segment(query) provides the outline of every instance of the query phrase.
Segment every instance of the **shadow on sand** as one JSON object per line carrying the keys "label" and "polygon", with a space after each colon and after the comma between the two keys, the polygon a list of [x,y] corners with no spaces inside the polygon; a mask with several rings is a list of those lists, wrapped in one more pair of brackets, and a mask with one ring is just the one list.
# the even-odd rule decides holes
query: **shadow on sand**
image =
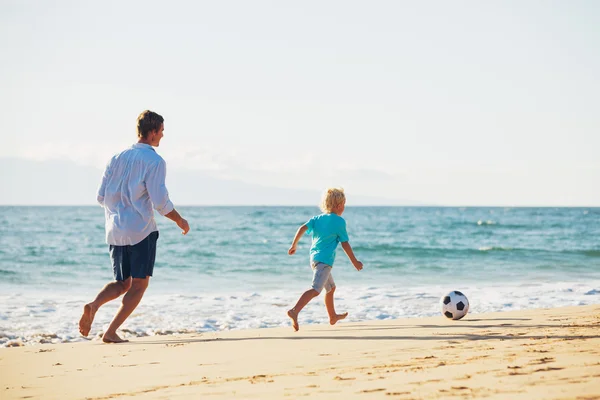
{"label": "shadow on sand", "polygon": [[[472,341],[491,340],[517,340],[526,341],[544,339],[575,340],[598,339],[600,335],[583,335],[571,334],[555,335],[551,334],[535,335],[528,334],[533,330],[533,332],[555,328],[576,328],[580,327],[591,328],[600,328],[600,323],[594,323],[586,325],[556,324],[523,325],[503,324],[492,325],[468,324],[468,322],[507,320],[512,319],[478,319],[461,321],[461,324],[436,325],[390,325],[386,326],[376,325],[342,327],[344,325],[326,330],[311,330],[311,332],[327,331],[333,334],[327,336],[303,335],[299,333],[290,333],[290,336],[268,336],[233,338],[166,338],[159,340],[132,342],[128,343],[137,345],[156,344],[162,345],[169,344],[178,344],[212,342],[227,342],[269,340],[344,340],[353,341],[357,340],[368,341],[431,340],[449,341],[454,340]],[[502,332],[441,334],[437,335],[391,335],[369,336],[344,335],[343,332],[366,330],[397,330],[426,328],[443,330],[460,328],[485,329],[493,328],[501,330],[508,327],[512,327],[513,332],[509,333]],[[530,320],[525,318],[516,320]]]}

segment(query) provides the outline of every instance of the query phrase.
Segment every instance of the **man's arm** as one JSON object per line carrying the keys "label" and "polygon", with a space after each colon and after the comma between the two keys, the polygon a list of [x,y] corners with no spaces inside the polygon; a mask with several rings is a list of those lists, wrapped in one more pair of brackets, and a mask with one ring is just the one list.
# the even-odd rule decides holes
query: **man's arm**
{"label": "man's arm", "polygon": [[111,172],[110,169],[110,164],[111,162],[109,161],[105,168],[101,182],[101,183],[98,189],[97,196],[97,202],[102,206],[104,206],[104,201],[106,190],[106,186],[108,178],[109,177]]}
{"label": "man's arm", "polygon": [[157,212],[175,222],[182,231],[184,235],[188,233],[190,229],[188,222],[176,211],[172,202],[170,201],[165,182],[166,176],[166,163],[162,160],[150,169],[146,178],[146,187],[151,201]]}
{"label": "man's arm", "polygon": [[357,260],[355,256],[351,246],[349,242],[346,241],[341,243],[342,247],[349,259],[353,265],[358,271],[362,270],[363,266],[363,263]]}
{"label": "man's arm", "polygon": [[306,232],[308,228],[306,225],[302,225],[297,231],[294,238],[291,246],[288,251],[288,254],[291,255],[295,253],[297,248],[297,245],[299,241],[302,236]]}
{"label": "man's arm", "polygon": [[166,176],[166,163],[161,158],[160,162],[150,166],[145,179],[145,185],[151,201],[154,207],[159,214],[165,216],[174,210],[173,203],[170,201],[165,182]]}
{"label": "man's arm", "polygon": [[188,233],[190,229],[188,222],[183,218],[181,216],[174,208],[172,211],[165,215],[164,216],[170,219],[176,223],[181,230],[182,228],[182,234],[184,235]]}

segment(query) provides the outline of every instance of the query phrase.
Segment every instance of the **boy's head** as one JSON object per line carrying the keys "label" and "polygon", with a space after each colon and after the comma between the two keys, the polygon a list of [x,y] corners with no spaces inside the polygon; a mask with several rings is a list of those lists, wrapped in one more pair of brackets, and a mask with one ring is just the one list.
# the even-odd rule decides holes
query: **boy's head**
{"label": "boy's head", "polygon": [[324,212],[331,213],[339,213],[343,212],[346,199],[343,188],[327,188],[323,194],[322,200],[320,205],[320,209]]}

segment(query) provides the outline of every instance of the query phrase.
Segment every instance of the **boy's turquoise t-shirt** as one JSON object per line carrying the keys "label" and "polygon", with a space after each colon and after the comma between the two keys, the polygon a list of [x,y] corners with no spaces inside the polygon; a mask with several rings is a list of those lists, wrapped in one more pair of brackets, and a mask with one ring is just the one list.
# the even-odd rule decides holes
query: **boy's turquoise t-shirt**
{"label": "boy's turquoise t-shirt", "polygon": [[305,223],[308,229],[306,233],[312,235],[312,245],[310,251],[310,258],[311,262],[321,262],[326,264],[332,266],[334,262],[336,253],[336,249],[339,242],[346,242],[349,240],[346,228],[346,223],[344,219],[336,214],[333,213],[329,214],[323,214],[315,216]]}

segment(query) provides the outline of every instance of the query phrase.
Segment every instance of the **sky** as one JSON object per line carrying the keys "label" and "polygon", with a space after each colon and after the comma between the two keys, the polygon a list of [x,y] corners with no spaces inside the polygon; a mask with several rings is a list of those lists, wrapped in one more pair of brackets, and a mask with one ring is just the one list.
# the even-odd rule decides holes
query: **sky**
{"label": "sky", "polygon": [[[62,1],[0,0],[0,108],[2,112],[0,158],[67,161],[101,169],[112,155],[136,141],[136,115],[148,108],[165,117],[165,135],[158,150],[167,162],[169,175],[194,171],[216,178],[269,187],[317,191],[329,186],[342,186],[350,196],[369,196],[416,204],[526,206],[600,206],[600,1],[302,1]],[[40,202],[54,203],[51,193],[40,193]],[[18,181],[20,170],[0,172]],[[18,185],[5,190],[20,191]]]}

